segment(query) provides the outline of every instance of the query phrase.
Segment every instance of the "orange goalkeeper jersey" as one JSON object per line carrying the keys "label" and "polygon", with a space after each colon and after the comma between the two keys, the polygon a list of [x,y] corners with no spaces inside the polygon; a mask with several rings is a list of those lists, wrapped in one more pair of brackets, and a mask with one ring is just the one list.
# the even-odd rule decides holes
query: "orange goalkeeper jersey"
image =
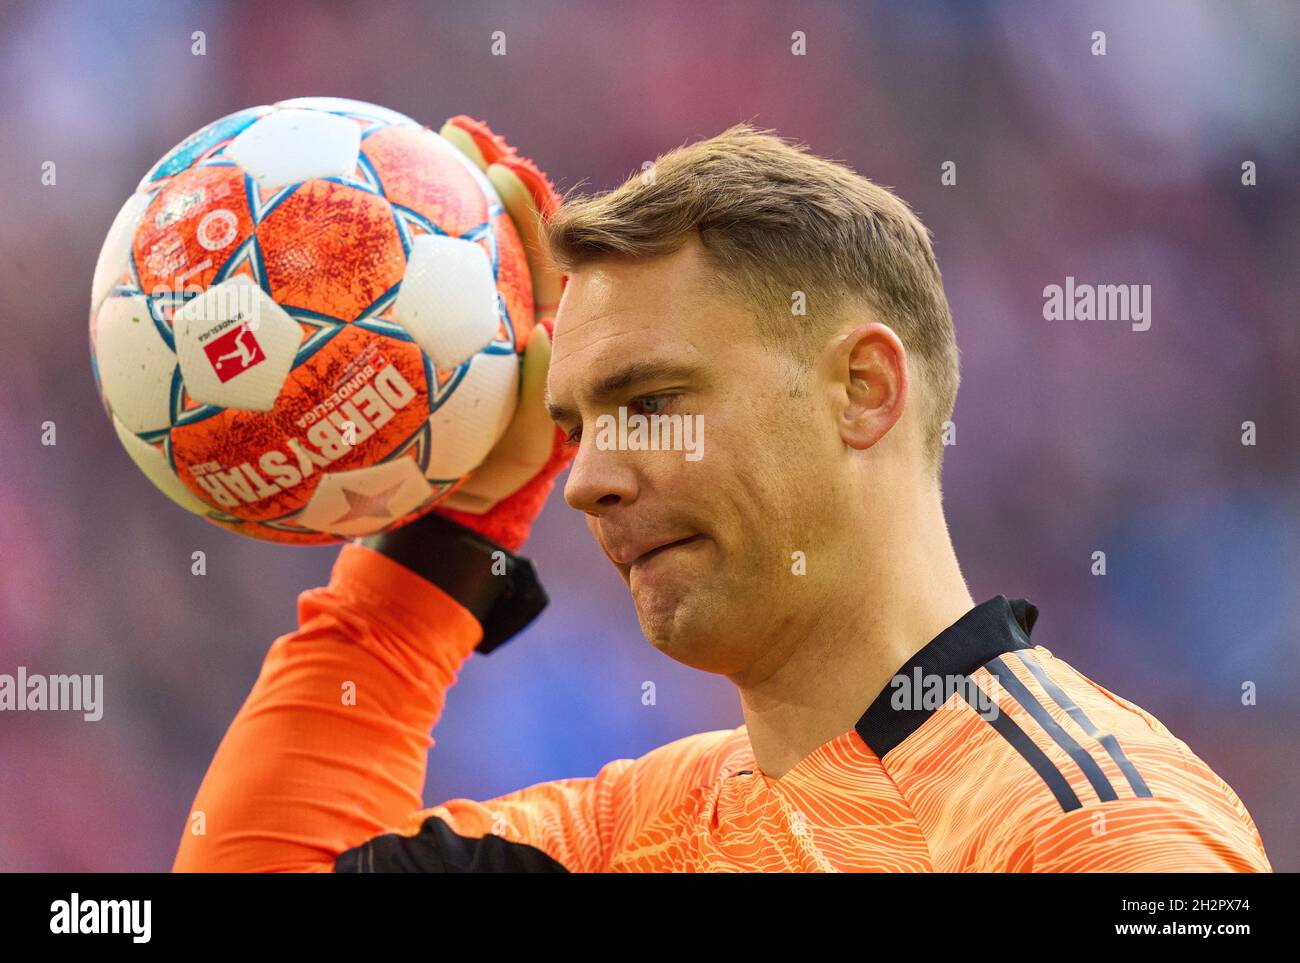
{"label": "orange goalkeeper jersey", "polygon": [[469,612],[424,579],[378,552],[353,544],[341,551],[328,586],[299,596],[299,629],[274,641],[253,690],[227,732],[200,789],[174,865],[181,871],[471,872],[476,871],[1269,871],[1269,863],[1251,816],[1230,787],[1150,714],[1107,691],[1028,639],[1037,611],[1025,601],[997,597],[979,605],[921,649],[847,732],[821,746],[778,780],[761,773],[744,728],[692,735],[635,758],[609,762],[595,776],[542,783],[487,801],[456,799],[425,809],[420,798],[432,731],[457,672],[481,634]]}

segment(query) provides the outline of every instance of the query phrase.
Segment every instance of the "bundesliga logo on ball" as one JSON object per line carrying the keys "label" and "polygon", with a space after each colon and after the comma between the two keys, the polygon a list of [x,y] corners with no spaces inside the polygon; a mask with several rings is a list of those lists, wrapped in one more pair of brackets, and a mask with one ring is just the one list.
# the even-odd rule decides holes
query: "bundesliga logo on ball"
{"label": "bundesliga logo on ball", "polygon": [[533,324],[532,292],[523,246],[491,183],[452,143],[405,116],[370,104],[328,98],[306,98],[245,110],[211,124],[179,144],[146,175],[113,222],[94,273],[90,322],[92,361],[102,400],[123,446],[145,474],[176,503],[232,530],[276,542],[321,543],[370,534],[405,523],[446,498],[480,465],[505,430],[515,410],[520,353]]}

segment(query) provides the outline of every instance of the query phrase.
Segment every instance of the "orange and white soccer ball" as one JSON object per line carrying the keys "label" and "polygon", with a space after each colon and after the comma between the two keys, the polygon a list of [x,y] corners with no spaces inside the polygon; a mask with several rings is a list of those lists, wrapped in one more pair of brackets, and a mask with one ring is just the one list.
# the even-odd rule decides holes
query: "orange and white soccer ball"
{"label": "orange and white soccer ball", "polygon": [[481,464],[510,422],[517,399],[519,356],[533,323],[532,291],[522,243],[491,184],[471,161],[438,134],[393,111],[356,101],[310,97],[244,110],[206,126],[173,149],[146,175],[113,222],[94,271],[90,323],[92,360],[101,397],[124,448],[153,483],[180,505],[236,532],[274,541],[317,544],[365,535],[408,522],[448,496]]}

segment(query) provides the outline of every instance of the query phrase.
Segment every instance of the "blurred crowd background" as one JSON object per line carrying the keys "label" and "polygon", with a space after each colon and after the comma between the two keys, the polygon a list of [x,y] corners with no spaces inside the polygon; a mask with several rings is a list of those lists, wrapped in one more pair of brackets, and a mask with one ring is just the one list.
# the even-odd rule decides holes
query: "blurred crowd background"
{"label": "blurred crowd background", "polygon": [[[1023,595],[1042,608],[1035,638],[1104,686],[1153,712],[1240,792],[1278,869],[1300,870],[1300,560],[1297,269],[1300,4],[1161,0],[1053,4],[958,2],[657,2],[273,3],[5,3],[0,10],[0,303],[0,671],[104,674],[104,719],[90,724],[75,713],[0,713],[0,870],[167,870],[201,776],[273,638],[294,626],[296,594],[325,581],[337,548],[299,549],[246,541],[186,514],[150,486],[121,449],[95,396],[87,349],[87,310],[94,260],[113,215],[149,165],[189,132],[239,108],[307,94],[380,102],[435,126],[461,111],[488,120],[567,188],[608,189],[663,151],[745,119],[782,132],[900,192],[933,231],[963,354],[963,378],[945,476],[947,517],[974,596]],[[425,798],[490,797],[539,780],[585,774],[683,735],[742,724],[733,686],[667,661],[642,640],[626,590],[557,493],[528,545],[554,601],[543,618],[503,650],[468,662],[435,735]],[[1065,280],[1152,285],[1152,327],[1136,333],[1125,323],[1044,321],[1043,287]],[[190,575],[191,552],[207,552],[207,576]],[[41,446],[44,421],[57,424],[57,445]],[[1092,575],[1092,552],[1106,551],[1107,574]],[[1242,446],[1243,421],[1256,423],[1257,445]],[[1243,162],[1255,162],[1258,185],[1242,185]],[[656,682],[657,704],[641,704],[644,681]],[[956,163],[956,185],[940,183],[943,162]],[[505,32],[506,56],[490,55],[496,30]],[[1092,55],[1095,30],[1106,32],[1106,56]],[[805,33],[806,55],[792,54],[793,32]],[[56,184],[42,184],[44,162],[56,162]],[[193,55],[193,31],[204,31],[206,54]],[[1243,705],[1243,684],[1257,686],[1256,705]]]}

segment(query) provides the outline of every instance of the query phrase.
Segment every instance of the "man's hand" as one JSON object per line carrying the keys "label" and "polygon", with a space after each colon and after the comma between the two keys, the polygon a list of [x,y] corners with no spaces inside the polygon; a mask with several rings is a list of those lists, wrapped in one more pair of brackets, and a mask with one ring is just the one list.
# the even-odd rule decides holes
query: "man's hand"
{"label": "man's hand", "polygon": [[553,486],[555,476],[567,466],[573,453],[545,411],[544,398],[555,312],[564,282],[547,255],[542,240],[542,225],[559,205],[559,198],[550,182],[532,161],[522,157],[484,123],[460,114],[445,123],[439,133],[469,157],[481,169],[497,191],[522,240],[530,270],[536,318],[524,353],[519,400],[514,418],[486,460],[462,486],[435,511],[515,553],[522,544]]}
{"label": "man's hand", "polygon": [[573,451],[545,411],[544,399],[554,314],[564,281],[551,264],[541,239],[544,221],[560,204],[553,186],[531,161],[521,157],[483,123],[461,115],[448,120],[440,134],[470,158],[494,185],[524,244],[534,295],[535,317],[524,351],[517,408],[512,421],[482,465],[444,503],[409,524],[365,538],[361,543],[423,576],[471,613],[483,629],[477,652],[490,652],[523,629],[545,608],[547,598],[529,561],[515,556],[553,486],[555,477],[572,459]]}

